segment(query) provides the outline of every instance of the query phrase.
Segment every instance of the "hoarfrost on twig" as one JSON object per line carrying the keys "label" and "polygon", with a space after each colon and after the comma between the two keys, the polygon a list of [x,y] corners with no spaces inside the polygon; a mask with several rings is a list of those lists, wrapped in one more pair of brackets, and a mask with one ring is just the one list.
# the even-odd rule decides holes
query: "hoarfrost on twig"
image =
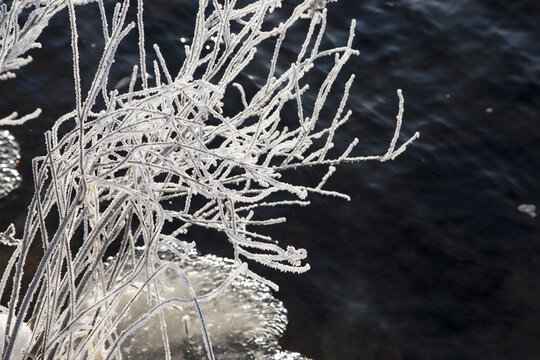
{"label": "hoarfrost on twig", "polygon": [[[200,1],[192,43],[186,47],[186,58],[178,72],[172,74],[157,44],[153,47],[157,59],[147,69],[142,0],[137,2],[137,24],[126,22],[129,0],[117,3],[111,18],[99,0],[105,46],[87,93],[82,92],[78,50],[77,13],[72,1],[67,2],[71,27],[76,101],[74,110],[59,118],[45,136],[48,153],[33,160],[34,193],[21,240],[14,242],[12,227],[1,236],[17,245],[0,285],[0,295],[9,299],[2,359],[9,360],[25,320],[33,330],[26,353],[44,359],[121,358],[121,346],[131,333],[139,331],[153,317],[159,319],[164,358],[171,358],[165,310],[178,305],[196,308],[209,360],[214,358],[209,334],[199,304],[207,298],[192,290],[189,280],[177,265],[159,255],[164,249],[183,256],[194,246],[180,239],[194,225],[222,232],[232,245],[237,272],[277,289],[275,284],[250,270],[254,262],[283,271],[300,273],[309,270],[304,249],[281,245],[257,228],[285,221],[284,217],[260,219],[254,215],[263,207],[287,205],[307,205],[310,192],[350,199],[347,195],[324,188],[339,163],[371,160],[388,161],[400,154],[419,134],[398,145],[403,113],[403,95],[398,90],[399,108],[395,132],[385,155],[353,156],[358,139],[354,139],[341,154],[332,154],[335,132],[352,116],[346,105],[354,77],[350,77],[343,89],[337,89],[337,77],[347,61],[358,52],[352,48],[355,22],[351,23],[348,37],[340,47],[324,49],[320,46],[326,26],[326,1],[306,0],[297,5],[287,20],[268,29],[265,16],[282,5],[280,0],[260,0],[238,7],[235,1]],[[18,57],[32,45],[52,14],[67,3],[22,1],[18,5],[33,6],[42,23],[26,37],[11,35],[1,39],[0,72],[5,75],[25,62]],[[140,60],[124,83],[115,90],[108,89],[108,77],[120,42],[133,28],[137,28]],[[259,45],[270,40],[276,43],[266,81],[255,93],[248,94],[239,76],[255,57]],[[304,21],[310,26],[294,63],[285,66],[281,58],[281,46],[296,23]],[[304,94],[310,88],[307,75],[322,58],[333,63],[316,94],[313,107],[304,106]],[[45,252],[27,289],[20,291],[25,261],[32,242],[40,241]],[[319,166],[327,170],[314,185],[296,184],[286,179],[289,171],[306,166]],[[190,295],[184,299],[166,297],[165,271],[177,271]],[[144,296],[150,310],[121,331],[116,327],[138,296]],[[340,91],[344,94],[327,128],[318,126],[329,95]],[[18,13],[15,4],[9,11],[2,5],[2,29],[12,29]],[[237,96],[242,107],[231,114],[223,112],[225,96]],[[296,125],[284,124],[286,104],[296,107]],[[76,250],[71,247],[72,240],[81,233],[84,243]],[[142,76],[142,89],[135,89],[135,79],[149,70],[152,76]],[[105,264],[104,257],[113,247],[118,255]],[[217,296],[234,279],[227,279],[211,296]],[[14,277],[10,295],[4,292],[10,273]],[[46,225],[52,221],[59,223],[55,230]],[[204,47],[208,42],[215,44],[209,51]],[[124,295],[134,293],[126,303]],[[135,278],[140,286],[134,292]]]}

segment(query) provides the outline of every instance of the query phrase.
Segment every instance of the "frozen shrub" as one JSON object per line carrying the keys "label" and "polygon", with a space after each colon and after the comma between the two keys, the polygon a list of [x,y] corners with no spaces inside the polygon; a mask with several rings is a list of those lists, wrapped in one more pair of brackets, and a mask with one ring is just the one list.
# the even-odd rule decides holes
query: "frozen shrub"
{"label": "frozen shrub", "polygon": [[[32,57],[25,54],[30,50],[34,48],[40,48],[41,46],[37,39],[52,17],[56,13],[64,8],[66,4],[65,0],[14,0],[8,3],[0,3],[0,80],[5,80],[16,76],[14,71],[26,65],[32,61]],[[35,111],[18,119],[18,115],[16,111],[10,115],[0,120],[0,125],[17,125],[22,124],[28,120],[35,118],[41,113],[40,108]],[[85,0],[71,0],[76,4],[83,4],[89,2]]]}
{"label": "frozen shrub", "polygon": [[[185,47],[186,59],[177,73],[171,73],[158,46],[154,45],[156,59],[147,70],[142,14],[142,1],[138,1],[138,24],[126,22],[129,0],[117,4],[108,18],[101,0],[96,4],[101,10],[105,45],[96,73],[84,97],[81,88],[76,12],[72,2],[68,2],[71,25],[76,102],[75,109],[59,119],[45,135],[47,153],[33,160],[35,190],[21,240],[15,238],[12,227],[2,235],[3,242],[15,246],[15,251],[0,284],[0,295],[9,299],[4,342],[3,360],[10,358],[25,322],[32,330],[26,353],[41,359],[120,359],[122,343],[130,334],[141,330],[153,318],[159,319],[164,358],[169,359],[173,356],[167,332],[166,309],[189,306],[197,309],[208,358],[214,358],[200,303],[217,297],[234,278],[243,274],[276,288],[274,284],[253,272],[249,265],[256,262],[284,271],[303,272],[309,269],[305,250],[281,245],[255,229],[259,226],[280,223],[284,218],[259,219],[254,216],[259,208],[286,205],[307,205],[310,192],[349,199],[347,195],[324,189],[325,184],[339,163],[369,160],[387,161],[398,156],[417,135],[397,147],[403,109],[403,98],[398,90],[400,102],[395,133],[385,155],[352,156],[357,138],[340,154],[330,157],[335,131],[352,116],[346,104],[354,76],[350,77],[343,89],[335,89],[335,81],[342,67],[357,51],[351,48],[355,25],[353,21],[342,47],[321,49],[326,23],[325,1],[307,0],[297,4],[287,20],[275,26],[266,22],[266,16],[282,4],[277,0],[254,1],[242,6],[235,1],[200,0],[192,44]],[[179,239],[194,225],[221,231],[233,248],[236,269],[215,289],[205,294],[195,294],[186,275],[176,263],[160,256],[161,251],[170,251],[182,257],[196,245]],[[124,93],[109,88],[108,77],[119,43],[134,28],[138,28],[140,64],[132,69],[130,85]],[[259,45],[272,40],[275,45],[265,83],[254,93],[246,93],[239,76],[253,59]],[[281,45],[296,22],[306,22],[306,36],[292,64],[282,64],[280,56]],[[318,90],[312,107],[305,107],[303,98],[309,86],[306,74],[324,57],[334,62]],[[44,255],[28,288],[20,290],[25,260],[32,241],[42,241]],[[307,165],[325,168],[317,185],[309,186],[285,181],[284,173]],[[117,327],[134,302],[142,295],[149,305],[149,310],[120,332]],[[339,90],[343,95],[327,128],[317,126],[328,96]],[[184,298],[167,297],[165,272],[184,284],[189,295]],[[233,114],[224,113],[225,94],[237,97],[242,106]],[[294,127],[284,125],[283,112],[288,103],[294,105],[296,116]],[[104,263],[105,255],[111,247],[119,249],[111,262]],[[147,76],[142,76],[142,88],[136,88],[136,78],[148,72],[154,76],[151,85]],[[11,294],[4,293],[11,274],[14,280]],[[82,236],[83,244],[75,250],[72,246],[74,239]],[[50,222],[59,224],[51,231]]]}

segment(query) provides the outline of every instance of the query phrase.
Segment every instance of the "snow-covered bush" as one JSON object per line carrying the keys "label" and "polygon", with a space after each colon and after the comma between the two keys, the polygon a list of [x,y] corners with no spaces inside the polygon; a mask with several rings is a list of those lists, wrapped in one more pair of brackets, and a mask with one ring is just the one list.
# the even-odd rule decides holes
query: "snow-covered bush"
{"label": "snow-covered bush", "polygon": [[[172,74],[157,45],[152,46],[157,58],[147,70],[142,1],[138,0],[138,23],[127,23],[128,0],[117,3],[112,14],[107,14],[102,0],[88,6],[99,6],[105,43],[99,65],[87,92],[83,95],[79,65],[77,15],[73,2],[41,2],[14,0],[11,9],[2,4],[0,26],[0,70],[5,76],[28,61],[20,57],[33,44],[52,13],[67,4],[71,24],[76,102],[74,110],[60,118],[45,135],[47,154],[32,160],[35,189],[21,240],[16,238],[12,227],[2,234],[1,241],[16,248],[0,283],[0,296],[9,301],[5,324],[3,360],[21,352],[37,359],[119,359],[123,342],[155,317],[160,320],[163,357],[172,358],[167,330],[166,309],[189,306],[197,308],[209,359],[215,358],[199,304],[217,297],[234,278],[243,274],[276,288],[274,284],[253,272],[250,266],[254,261],[283,271],[303,272],[309,269],[305,250],[282,245],[254,228],[284,222],[283,218],[260,219],[254,216],[259,208],[282,205],[307,205],[310,192],[345,198],[349,196],[323,188],[339,163],[395,159],[418,134],[400,146],[396,146],[403,112],[403,98],[398,90],[400,102],[395,133],[384,155],[353,156],[357,138],[339,155],[329,156],[336,130],[352,116],[346,105],[354,75],[347,81],[344,89],[336,89],[335,82],[342,67],[357,51],[351,48],[355,25],[354,20],[342,47],[327,49],[320,48],[326,25],[325,1],[305,0],[296,5],[287,20],[277,25],[268,24],[266,16],[282,5],[282,0],[255,0],[239,6],[235,0],[200,0],[192,44],[185,47],[186,58],[178,72]],[[181,240],[192,225],[219,230],[233,247],[236,270],[219,286],[207,294],[195,294],[188,277],[176,263],[159,255],[164,250],[184,257],[196,244]],[[131,30],[139,33],[140,64],[133,68],[127,91],[111,90],[107,80],[120,42]],[[260,44],[271,41],[276,45],[265,83],[254,93],[246,92],[239,76],[252,61]],[[281,62],[280,51],[285,38],[296,22],[306,22],[306,37],[291,65]],[[313,106],[305,107],[303,98],[309,86],[307,75],[316,62],[328,58],[334,63],[318,90]],[[32,241],[42,242],[45,252],[29,286],[21,289],[25,261]],[[286,173],[308,165],[324,168],[317,185],[309,186],[285,181]],[[143,296],[149,304],[149,310],[120,332],[117,327],[136,300]],[[341,100],[326,128],[318,122],[329,94],[341,91]],[[165,275],[185,285],[190,295],[184,298],[167,297]],[[14,7],[36,6],[21,31],[14,22]],[[283,111],[291,103],[297,116],[294,126],[284,124]],[[17,346],[17,336],[28,327],[33,331],[24,350]],[[243,106],[233,113],[224,112],[224,104],[234,96]],[[105,263],[105,255],[112,248],[118,249],[116,257]],[[81,247],[73,249],[73,239],[83,238]],[[11,293],[4,293],[10,278],[14,280]],[[142,77],[142,86],[137,87],[137,78]]]}

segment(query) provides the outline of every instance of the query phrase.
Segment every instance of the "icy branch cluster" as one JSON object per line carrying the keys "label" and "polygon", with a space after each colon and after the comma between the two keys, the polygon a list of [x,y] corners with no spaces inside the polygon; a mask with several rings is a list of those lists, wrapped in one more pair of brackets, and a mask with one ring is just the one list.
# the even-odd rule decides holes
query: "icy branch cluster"
{"label": "icy branch cluster", "polygon": [[[138,23],[126,22],[129,0],[118,3],[110,15],[101,0],[97,2],[101,13],[105,43],[93,82],[84,88],[81,84],[76,11],[72,1],[67,2],[71,25],[76,100],[75,109],[59,119],[45,137],[48,153],[33,160],[35,190],[21,240],[16,238],[12,227],[0,236],[1,241],[16,248],[0,283],[0,296],[9,299],[5,328],[3,359],[22,352],[35,359],[120,359],[122,343],[156,316],[160,320],[164,358],[172,359],[166,327],[165,309],[194,306],[198,311],[208,358],[214,359],[210,339],[199,304],[213,299],[241,273],[277,288],[274,284],[249,270],[253,261],[284,271],[303,272],[309,269],[305,250],[282,246],[256,228],[283,222],[284,218],[259,219],[258,208],[282,205],[307,205],[310,192],[344,198],[349,196],[323,188],[338,164],[347,162],[394,159],[417,135],[397,147],[403,109],[402,92],[395,134],[385,155],[352,156],[357,138],[341,153],[330,157],[335,133],[352,115],[345,107],[354,75],[346,83],[344,89],[336,89],[335,82],[342,67],[357,51],[352,49],[355,23],[351,24],[348,38],[340,48],[321,49],[326,23],[325,1],[306,0],[295,6],[286,22],[270,26],[266,21],[267,15],[282,5],[280,0],[259,0],[240,6],[233,0],[200,0],[192,44],[185,47],[186,58],[178,72],[172,74],[157,44],[152,47],[156,58],[147,69],[142,0],[138,0]],[[233,247],[236,269],[218,289],[206,294],[196,294],[179,265],[159,255],[165,250],[184,256],[196,245],[182,240],[193,225],[222,231]],[[32,46],[49,17],[62,3],[42,3],[15,0],[13,7],[36,6],[22,30],[13,22],[17,13],[2,4],[0,68],[4,74],[28,62],[19,56]],[[109,90],[108,77],[120,42],[131,30],[139,33],[140,64],[133,68],[127,91]],[[275,44],[265,84],[254,93],[245,92],[240,75],[251,62],[261,42]],[[314,105],[306,108],[304,98],[309,86],[306,76],[316,62],[327,58],[334,63],[317,91]],[[279,53],[285,38],[297,22],[306,22],[305,39],[292,63],[284,65]],[[45,253],[27,290],[21,288],[25,261],[32,241],[41,241]],[[307,166],[321,166],[324,170],[317,184],[310,186],[288,182],[286,173]],[[116,327],[129,312],[130,303],[143,296],[152,309],[121,331]],[[167,285],[161,281],[166,273],[188,288],[190,296],[184,299],[163,297]],[[328,96],[341,90],[341,102],[324,128],[319,123]],[[29,326],[33,331],[25,349],[16,346],[17,333]],[[224,104],[234,96],[243,105],[233,113],[225,112]],[[296,119],[285,124],[284,109],[292,103]],[[118,249],[113,260],[103,262],[110,248]],[[5,293],[9,279],[14,278],[11,293]],[[81,247],[72,246],[82,237]],[[131,293],[129,302],[122,296]],[[136,86],[139,76],[143,86]],[[147,72],[154,76],[151,84]],[[25,31],[36,25],[36,31]]]}
{"label": "icy branch cluster", "polygon": [[[64,8],[66,4],[66,0],[13,0],[10,4],[9,9],[7,4],[0,0],[0,80],[5,80],[16,76],[14,71],[26,65],[32,61],[32,57],[24,55],[30,50],[36,48],[40,48],[41,44],[37,40],[43,29],[47,26],[49,21],[56,13]],[[41,109],[36,109],[35,111],[18,119],[18,115],[16,111],[0,120],[0,125],[19,125],[40,115]],[[83,4],[85,0],[75,0],[75,4]]]}
{"label": "icy branch cluster", "polygon": [[[63,1],[59,0],[55,0],[42,3],[32,0],[22,0],[18,1],[13,1],[9,9],[6,3],[0,4],[0,80],[4,80],[8,78],[15,77],[14,71],[27,64],[33,60],[30,56],[23,56],[26,52],[33,48],[38,48],[42,46],[36,41],[42,31],[47,25],[50,18],[63,7]],[[21,27],[20,23],[24,11],[31,11]]]}

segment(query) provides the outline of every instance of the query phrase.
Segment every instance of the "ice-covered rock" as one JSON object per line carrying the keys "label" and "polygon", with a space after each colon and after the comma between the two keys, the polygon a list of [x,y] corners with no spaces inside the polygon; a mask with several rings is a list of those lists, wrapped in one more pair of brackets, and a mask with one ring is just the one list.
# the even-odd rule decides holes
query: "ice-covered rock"
{"label": "ice-covered rock", "polygon": [[[23,323],[19,329],[15,342],[12,353],[9,360],[22,360],[24,357],[24,353],[27,347],[31,340],[32,332],[30,328],[27,324]],[[0,313],[0,355],[3,351],[4,341],[3,341],[8,320],[8,314],[4,313]],[[11,328],[15,323],[15,318],[13,318],[11,324]]]}
{"label": "ice-covered rock", "polygon": [[[274,297],[269,287],[249,278],[240,277],[215,299],[200,304],[209,333],[215,357],[222,360],[263,359],[288,360],[307,359],[298,353],[283,352],[277,341],[285,330],[287,323],[287,313],[283,303]],[[178,307],[164,311],[172,359],[205,359],[206,355],[199,318],[194,307]],[[204,295],[219,286],[236,267],[231,260],[209,255],[196,257],[195,261],[182,263],[181,267],[198,297]],[[121,347],[122,354],[127,358],[135,360],[164,358],[163,345],[159,315],[155,317],[132,334]],[[190,299],[185,283],[172,271],[160,279],[166,289],[159,294],[164,298],[175,298]],[[144,291],[139,294],[127,313],[117,327],[118,334],[150,310],[147,301],[147,293]],[[117,308],[121,309],[135,296],[142,283],[133,283],[133,289],[125,293]]]}
{"label": "ice-covered rock", "polygon": [[21,178],[16,168],[20,158],[19,146],[11,133],[6,130],[0,130],[0,197],[4,197],[10,192],[19,186]]}

